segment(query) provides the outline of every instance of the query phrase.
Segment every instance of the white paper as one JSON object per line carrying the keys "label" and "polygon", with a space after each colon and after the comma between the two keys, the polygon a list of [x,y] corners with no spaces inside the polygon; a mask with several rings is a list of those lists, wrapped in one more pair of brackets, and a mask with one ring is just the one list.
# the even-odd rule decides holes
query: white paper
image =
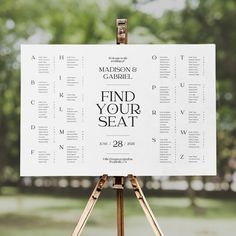
{"label": "white paper", "polygon": [[113,176],[123,176],[130,174],[141,176],[212,175],[216,175],[216,106],[215,83],[215,45],[22,45],[21,50],[21,176],[95,176],[106,174]]}

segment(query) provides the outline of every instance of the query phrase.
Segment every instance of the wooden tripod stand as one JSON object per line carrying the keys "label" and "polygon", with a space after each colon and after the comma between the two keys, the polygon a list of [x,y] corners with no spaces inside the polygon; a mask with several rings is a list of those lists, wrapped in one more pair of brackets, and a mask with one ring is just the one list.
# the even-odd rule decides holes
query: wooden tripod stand
{"label": "wooden tripod stand", "polygon": [[[74,230],[72,236],[80,236],[85,225],[93,209],[104,186],[108,179],[108,175],[103,175],[99,180],[96,185],[81,216],[77,225]],[[128,176],[136,196],[154,232],[156,236],[164,236],[158,224],[152,211],[147,202],[140,186],[136,177],[132,175]],[[117,236],[124,236],[124,194],[124,187],[125,177],[121,176],[122,177],[113,177],[113,189],[116,189],[117,195]],[[128,28],[127,19],[116,19],[116,44],[127,44],[128,40]]]}
{"label": "wooden tripod stand", "polygon": [[[76,226],[72,235],[73,236],[80,236],[87,221],[97,201],[104,186],[108,179],[108,175],[102,175],[98,181],[92,193],[82,214],[77,225]],[[155,235],[158,236],[164,236],[159,226],[151,209],[148,204],[136,177],[132,175],[128,176],[136,196],[149,222],[152,228]],[[117,195],[117,236],[124,236],[124,197],[123,193],[124,189],[124,183],[125,177],[113,177],[113,189],[116,189]]]}

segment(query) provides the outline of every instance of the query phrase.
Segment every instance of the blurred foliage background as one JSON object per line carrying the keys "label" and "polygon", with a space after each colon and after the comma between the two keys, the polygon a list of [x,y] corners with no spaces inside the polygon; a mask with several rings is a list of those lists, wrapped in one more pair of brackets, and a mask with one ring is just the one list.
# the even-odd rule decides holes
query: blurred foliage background
{"label": "blurred foliage background", "polygon": [[218,177],[180,178],[145,178],[141,180],[144,188],[152,195],[165,192],[176,196],[176,190],[180,190],[182,195],[188,194],[194,206],[196,192],[202,192],[202,196],[235,197],[236,189],[236,75],[236,0],[129,0],[120,1],[98,0],[39,0],[0,0],[0,190],[7,186],[15,186],[19,191],[40,192],[57,192],[60,187],[69,194],[73,194],[73,188],[80,186],[89,189],[95,180],[88,178],[73,179],[69,178],[19,178],[20,159],[19,154],[20,144],[20,45],[24,43],[79,44],[115,44],[115,18],[127,18],[129,23],[129,43],[215,43],[217,48],[217,129]]}
{"label": "blurred foliage background", "polygon": [[20,182],[19,174],[20,110],[20,44],[25,43],[49,43],[53,44],[74,43],[90,44],[109,43],[115,43],[115,18],[127,18],[129,22],[129,43],[215,43],[217,47],[217,111],[218,151],[218,177],[224,180],[233,181],[236,165],[236,80],[236,0],[223,1],[215,0],[207,0],[203,1],[197,0],[148,1],[144,0],[138,1],[110,1],[102,0],[98,1],[64,0],[44,0],[38,1],[16,0],[0,0],[0,7],[0,180],[2,184]]}

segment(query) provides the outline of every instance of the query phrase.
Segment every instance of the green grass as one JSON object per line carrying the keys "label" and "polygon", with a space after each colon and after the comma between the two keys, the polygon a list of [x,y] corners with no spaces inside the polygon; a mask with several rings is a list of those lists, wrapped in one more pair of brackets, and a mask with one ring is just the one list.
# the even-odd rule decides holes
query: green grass
{"label": "green grass", "polygon": [[[55,236],[70,235],[86,203],[87,199],[83,198],[74,199],[76,198],[29,195],[4,195],[0,197],[0,235],[3,236]],[[148,198],[151,207],[159,222],[167,236],[175,235],[188,236],[223,235],[223,229],[227,227],[227,236],[235,235],[236,209],[236,201],[230,200],[225,201],[209,199],[198,199],[197,203],[199,207],[196,209],[189,207],[189,200],[186,198],[153,198]],[[83,235],[110,236],[116,234],[116,199],[105,199],[101,195],[85,228]],[[133,198],[125,198],[125,219],[127,235],[153,235],[140,206],[134,196]],[[182,230],[184,226],[184,232],[177,233],[178,230]]]}

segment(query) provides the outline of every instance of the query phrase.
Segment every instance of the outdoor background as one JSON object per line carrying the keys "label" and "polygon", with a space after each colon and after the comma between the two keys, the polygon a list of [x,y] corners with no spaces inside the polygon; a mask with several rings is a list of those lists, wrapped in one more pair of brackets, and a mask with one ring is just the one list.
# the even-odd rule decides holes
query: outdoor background
{"label": "outdoor background", "polygon": [[[154,212],[166,236],[219,236],[223,235],[236,236],[236,92],[236,0],[135,0],[131,1],[93,0],[0,0],[0,236],[39,236],[70,235],[76,223],[97,179],[91,178],[19,178],[20,100],[20,45],[24,43],[77,44],[115,44],[115,18],[127,18],[129,22],[129,44],[140,43],[148,44],[155,43],[215,43],[217,48],[217,132],[218,154],[217,165],[218,175],[214,177],[187,177],[170,178],[152,177],[140,179],[143,189]],[[115,192],[108,186],[103,192],[84,231],[85,236],[97,235],[110,236],[116,234],[116,209]],[[129,185],[127,185],[125,201],[125,224],[127,235],[153,235],[150,227]]]}

